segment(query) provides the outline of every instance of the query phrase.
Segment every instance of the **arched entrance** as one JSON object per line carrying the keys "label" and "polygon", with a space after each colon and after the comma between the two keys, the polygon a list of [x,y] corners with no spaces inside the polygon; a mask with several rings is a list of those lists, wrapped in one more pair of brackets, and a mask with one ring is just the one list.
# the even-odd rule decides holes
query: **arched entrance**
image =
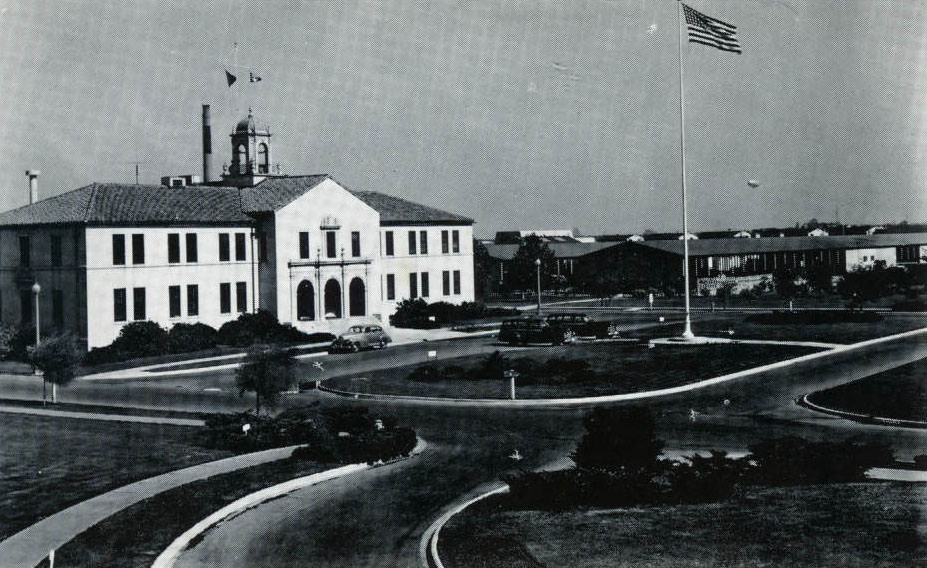
{"label": "arched entrance", "polygon": [[315,319],[315,296],[313,284],[307,280],[302,280],[297,287],[296,299],[297,307],[296,306],[297,319],[301,321],[310,321]]}
{"label": "arched entrance", "polygon": [[350,283],[349,288],[349,312],[350,316],[366,316],[365,303],[365,286],[363,282],[359,277],[354,277]]}
{"label": "arched entrance", "polygon": [[342,309],[341,286],[335,279],[329,279],[325,285],[324,294],[324,301],[325,317],[342,318]]}

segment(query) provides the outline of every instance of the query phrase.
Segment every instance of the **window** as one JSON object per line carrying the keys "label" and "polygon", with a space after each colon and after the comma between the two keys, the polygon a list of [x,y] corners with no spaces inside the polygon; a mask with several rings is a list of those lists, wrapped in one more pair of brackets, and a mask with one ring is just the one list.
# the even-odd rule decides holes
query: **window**
{"label": "window", "polygon": [[395,300],[395,274],[386,274],[386,296],[387,300]]}
{"label": "window", "polygon": [[422,297],[427,297],[430,295],[429,284],[429,274],[426,272],[422,272],[420,276],[421,282],[421,293]]}
{"label": "window", "polygon": [[112,237],[112,247],[113,265],[125,265],[126,261],[125,235],[119,234],[114,234]]}
{"label": "window", "polygon": [[181,317],[181,286],[173,285],[168,288],[169,304],[169,317]]}
{"label": "window", "polygon": [[187,285],[187,316],[198,316],[198,285]]}
{"label": "window", "polygon": [[460,253],[460,234],[458,230],[452,230],[452,253]]}
{"label": "window", "polygon": [[236,305],[238,313],[243,313],[247,311],[247,287],[246,282],[236,282]]}
{"label": "window", "polygon": [[417,273],[409,273],[409,299],[415,299],[418,295],[418,286]]}
{"label": "window", "polygon": [[20,251],[19,258],[19,267],[31,267],[31,240],[29,236],[19,236],[19,247]]}
{"label": "window", "polygon": [[453,273],[453,293],[458,296],[461,292],[461,274],[459,270],[455,270]]}
{"label": "window", "polygon": [[337,244],[336,235],[335,231],[326,231],[326,254],[328,258],[336,258],[337,254]]}
{"label": "window", "polygon": [[186,262],[190,263],[194,263],[198,261],[197,233],[188,233],[185,235],[186,253]]}
{"label": "window", "polygon": [[63,291],[59,289],[52,289],[52,319],[54,326],[61,328],[64,323],[64,310]]}
{"label": "window", "polygon": [[230,283],[220,283],[220,313],[231,313],[231,288]]}
{"label": "window", "polygon": [[416,248],[417,243],[416,238],[416,231],[408,231],[408,249],[409,255],[416,255]]}
{"label": "window", "polygon": [[62,265],[62,239],[61,235],[51,235],[50,246],[51,265],[57,267]]}
{"label": "window", "polygon": [[422,230],[419,234],[420,238],[419,254],[423,255],[428,254],[428,250],[427,231]]}
{"label": "window", "polygon": [[126,298],[126,288],[113,289],[114,309],[114,321],[119,322],[126,321],[127,317]]}
{"label": "window", "polygon": [[441,250],[442,254],[449,254],[449,234],[447,230],[441,230]]}
{"label": "window", "polygon": [[386,231],[385,236],[385,255],[390,256],[394,256],[394,236],[393,231]]}
{"label": "window", "polygon": [[20,291],[21,315],[21,320],[22,324],[27,324],[33,322],[33,317],[34,303],[31,289],[27,288]]}
{"label": "window", "polygon": [[180,263],[180,254],[179,233],[170,233],[167,235],[168,257],[168,263]]}
{"label": "window", "polygon": [[299,257],[302,259],[310,259],[310,251],[309,232],[299,232]]}
{"label": "window", "polygon": [[235,233],[235,255],[236,261],[246,261],[246,233]]}
{"label": "window", "polygon": [[451,294],[450,279],[450,271],[442,271],[442,292],[444,296],[448,296]]}
{"label": "window", "polygon": [[230,261],[230,242],[228,233],[221,233],[218,235],[219,239],[219,261]]}
{"label": "window", "polygon": [[146,291],[144,287],[133,288],[133,320],[146,320]]}
{"label": "window", "polygon": [[144,264],[145,260],[144,238],[144,234],[132,234],[132,260],[133,264]]}
{"label": "window", "polygon": [[357,231],[352,231],[351,236],[351,245],[352,257],[361,257],[360,233]]}

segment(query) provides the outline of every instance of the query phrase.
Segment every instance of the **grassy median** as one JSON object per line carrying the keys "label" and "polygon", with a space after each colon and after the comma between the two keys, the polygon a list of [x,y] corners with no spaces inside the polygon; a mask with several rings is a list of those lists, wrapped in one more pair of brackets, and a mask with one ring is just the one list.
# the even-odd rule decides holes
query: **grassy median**
{"label": "grassy median", "polygon": [[829,408],[859,414],[913,421],[927,422],[927,360],[923,359],[906,365],[831,389],[814,393],[808,397],[811,402]]}

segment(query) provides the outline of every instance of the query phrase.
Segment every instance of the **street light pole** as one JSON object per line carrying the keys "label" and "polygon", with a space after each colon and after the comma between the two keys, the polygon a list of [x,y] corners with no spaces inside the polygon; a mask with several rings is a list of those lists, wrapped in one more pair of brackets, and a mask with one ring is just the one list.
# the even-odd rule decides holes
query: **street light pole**
{"label": "street light pole", "polygon": [[537,284],[538,306],[538,315],[540,315],[542,311],[541,288],[541,281],[540,274],[541,260],[536,258],[535,262],[537,275]]}
{"label": "street light pole", "polygon": [[[39,298],[41,290],[41,285],[36,281],[31,288],[35,299],[35,349],[38,349],[40,344],[40,319]],[[43,406],[45,405],[46,397],[46,382],[43,374]],[[36,373],[38,374],[38,369],[36,369]]]}

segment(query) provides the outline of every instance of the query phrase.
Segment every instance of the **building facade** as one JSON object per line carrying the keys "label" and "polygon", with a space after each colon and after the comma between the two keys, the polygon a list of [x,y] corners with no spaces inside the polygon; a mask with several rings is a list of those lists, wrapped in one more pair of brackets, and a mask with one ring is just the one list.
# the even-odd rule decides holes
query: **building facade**
{"label": "building facade", "polygon": [[89,348],[110,344],[127,322],[149,320],[166,327],[179,323],[203,323],[216,328],[246,312],[265,310],[301,330],[339,333],[353,323],[376,320],[386,325],[399,302],[410,297],[455,303],[474,300],[472,233],[472,219],[378,192],[349,190],[327,175],[283,176],[271,161],[269,128],[257,129],[250,113],[232,132],[232,168],[226,166],[221,182],[194,183],[156,186],[96,183],[0,214],[0,320],[19,326],[34,326],[36,301],[31,288],[39,283],[39,321],[43,330],[70,330],[85,339]]}

